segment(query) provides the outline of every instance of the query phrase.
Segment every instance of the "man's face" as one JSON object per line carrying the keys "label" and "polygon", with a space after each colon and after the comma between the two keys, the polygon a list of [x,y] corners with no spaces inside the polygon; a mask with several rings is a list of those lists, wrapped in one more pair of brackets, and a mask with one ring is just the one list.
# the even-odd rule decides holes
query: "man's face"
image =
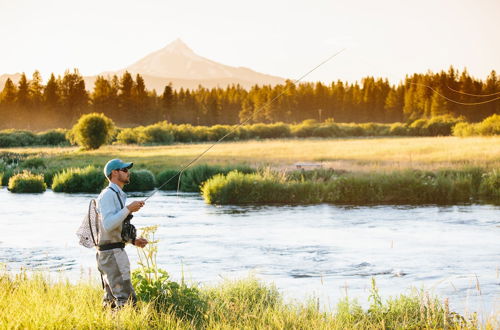
{"label": "man's face", "polygon": [[116,174],[117,172],[117,177],[118,181],[122,182],[122,183],[126,184],[130,183],[130,173],[128,169],[126,168],[118,170],[115,170]]}

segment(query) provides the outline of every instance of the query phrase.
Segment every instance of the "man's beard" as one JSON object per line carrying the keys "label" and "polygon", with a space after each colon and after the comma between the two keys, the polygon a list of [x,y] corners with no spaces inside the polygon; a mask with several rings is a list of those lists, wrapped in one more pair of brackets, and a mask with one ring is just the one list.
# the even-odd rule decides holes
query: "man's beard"
{"label": "man's beard", "polygon": [[123,182],[125,184],[129,184],[130,182],[130,177],[126,177],[126,178],[121,180],[121,182]]}

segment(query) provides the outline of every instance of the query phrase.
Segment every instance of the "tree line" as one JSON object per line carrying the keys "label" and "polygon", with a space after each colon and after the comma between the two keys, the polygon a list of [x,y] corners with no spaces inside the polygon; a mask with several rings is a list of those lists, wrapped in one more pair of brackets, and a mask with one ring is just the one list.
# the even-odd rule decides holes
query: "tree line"
{"label": "tree line", "polygon": [[155,90],[147,90],[143,77],[139,74],[134,76],[127,72],[109,77],[98,76],[91,92],[87,90],[83,78],[77,70],[67,71],[61,76],[52,75],[44,85],[40,73],[36,70],[29,80],[23,72],[18,83],[14,84],[11,79],[7,79],[0,96],[0,128],[18,128],[39,130],[57,127],[70,127],[84,114],[94,112],[103,113],[122,127],[146,125],[165,120],[177,124],[187,123],[195,125],[236,124],[252,117],[249,123],[297,123],[311,118],[321,122],[331,118],[338,122],[378,122],[382,123],[399,122],[410,122],[418,119],[446,115],[463,118],[472,122],[478,122],[491,115],[500,113],[500,100],[472,106],[460,104],[492,100],[500,95],[500,81],[493,70],[484,81],[473,77],[465,70],[461,72],[451,67],[447,72],[416,74],[407,77],[397,85],[391,85],[387,79],[366,77],[359,82],[351,83],[338,81],[327,84],[320,82],[295,84],[291,80],[277,86],[257,85],[247,90],[238,85],[231,85],[225,88],[176,89],[169,83],[159,96]]}

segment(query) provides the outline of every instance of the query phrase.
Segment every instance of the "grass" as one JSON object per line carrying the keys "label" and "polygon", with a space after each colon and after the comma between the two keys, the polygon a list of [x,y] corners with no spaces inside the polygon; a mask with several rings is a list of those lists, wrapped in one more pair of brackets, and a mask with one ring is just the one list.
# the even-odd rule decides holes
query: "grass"
{"label": "grass", "polygon": [[208,204],[308,204],[323,203],[346,204],[443,204],[469,203],[473,201],[484,201],[496,203],[500,203],[500,175],[496,170],[485,172],[479,168],[471,168],[466,170],[439,170],[435,172],[416,170],[408,170],[385,173],[340,173],[335,171],[319,170],[304,172],[298,171],[290,173],[268,171],[262,171],[258,173],[245,174],[234,171],[226,175],[220,174],[206,181],[201,188],[202,194]]}
{"label": "grass", "polygon": [[[347,299],[340,301],[333,312],[320,311],[314,300],[304,303],[285,303],[280,294],[272,285],[266,285],[253,278],[234,281],[226,281],[216,286],[201,288],[201,292],[207,304],[203,315],[196,321],[180,317],[173,311],[176,301],[171,301],[171,308],[166,306],[162,309],[155,308],[154,302],[140,301],[135,309],[129,306],[115,313],[101,307],[102,290],[96,283],[84,282],[73,284],[63,278],[55,281],[45,274],[36,273],[29,276],[26,272],[14,275],[4,271],[0,276],[0,329],[140,329],[144,328],[179,329],[311,329],[351,329],[355,328],[370,329],[435,329],[439,328],[456,329],[477,329],[478,325],[474,315],[467,317],[449,311],[446,303],[419,291],[382,301],[375,286],[371,287],[370,308],[364,311],[356,301]],[[496,319],[492,318],[480,327],[487,329],[494,329],[500,325]]]}
{"label": "grass", "polygon": [[[216,146],[203,157],[199,163],[216,164],[224,166],[242,164],[257,167],[270,165],[274,168],[291,168],[295,162],[320,162],[326,167],[357,172],[388,171],[411,168],[426,170],[433,170],[445,168],[461,168],[474,166],[488,169],[493,168],[500,168],[500,136],[492,137],[400,137],[366,138],[310,139],[295,139],[231,142],[224,142]],[[136,168],[146,168],[157,174],[166,168],[178,168],[198,155],[211,145],[211,143],[198,143],[194,144],[179,144],[167,146],[132,146],[116,145],[106,146],[94,151],[81,151],[75,147],[62,147],[18,148],[0,149],[0,152],[22,153],[28,156],[39,156],[48,168],[56,168],[83,167],[89,165],[101,167],[110,159],[115,157],[134,161]]]}

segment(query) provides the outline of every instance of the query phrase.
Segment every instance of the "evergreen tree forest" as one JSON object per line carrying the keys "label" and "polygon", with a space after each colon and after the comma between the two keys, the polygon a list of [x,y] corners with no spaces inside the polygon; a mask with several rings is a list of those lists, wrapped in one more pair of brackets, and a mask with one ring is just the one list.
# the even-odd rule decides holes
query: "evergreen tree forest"
{"label": "evergreen tree forest", "polygon": [[14,128],[18,129],[41,130],[59,127],[66,128],[73,126],[81,115],[93,112],[103,113],[121,127],[130,127],[150,124],[165,120],[175,124],[187,123],[195,125],[237,124],[252,116],[250,123],[298,123],[309,118],[321,122],[331,118],[336,122],[377,122],[381,123],[406,122],[443,115],[462,117],[471,122],[478,122],[491,115],[500,113],[500,100],[469,106],[452,102],[434,92],[430,87],[451,100],[464,103],[484,102],[500,97],[500,81],[494,70],[483,80],[472,78],[466,70],[461,72],[451,67],[448,71],[437,73],[413,74],[397,85],[391,85],[387,79],[366,77],[359,82],[351,83],[337,81],[330,84],[308,82],[296,84],[290,81],[280,86],[256,85],[247,90],[238,85],[208,89],[201,86],[193,90],[167,85],[161,93],[148,90],[141,75],[133,75],[127,72],[120,76],[115,75],[111,77],[98,76],[92,90],[88,90],[82,77],[78,70],[68,71],[62,76],[51,75],[45,84],[38,70],[29,78],[23,73],[17,85],[8,78],[0,94],[0,129]]}

